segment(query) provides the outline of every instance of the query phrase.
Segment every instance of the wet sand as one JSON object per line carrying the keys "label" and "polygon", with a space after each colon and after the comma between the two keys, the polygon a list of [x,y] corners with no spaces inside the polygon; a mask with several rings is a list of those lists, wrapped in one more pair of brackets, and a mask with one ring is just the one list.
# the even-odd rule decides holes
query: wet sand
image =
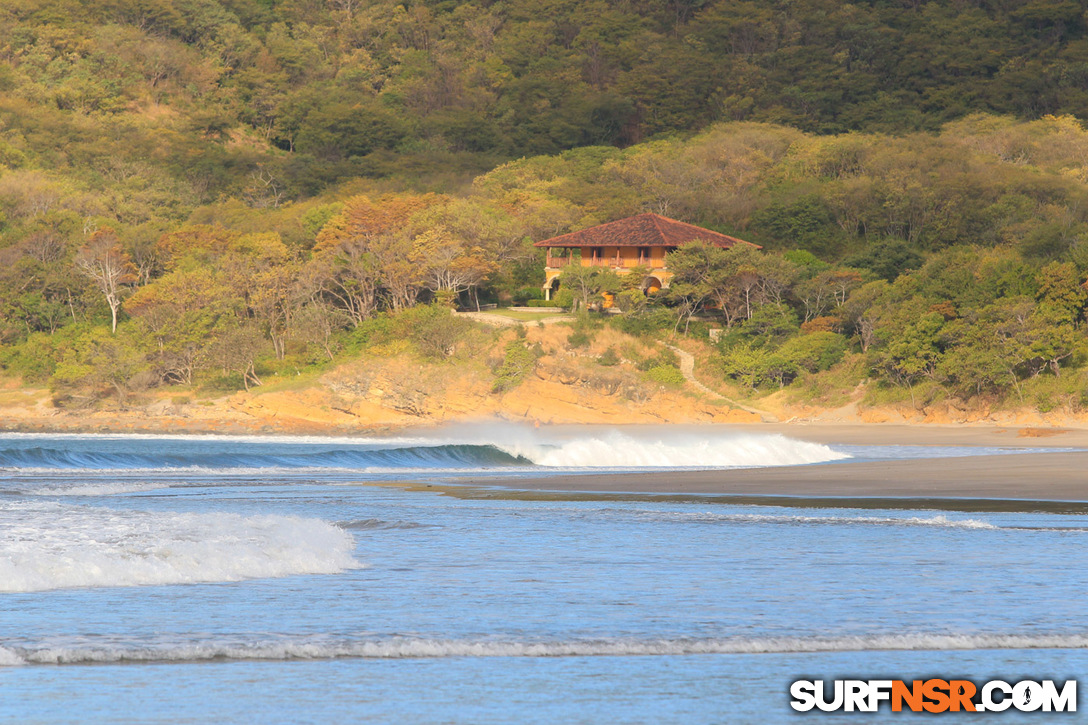
{"label": "wet sand", "polygon": [[[561,475],[530,479],[460,478],[459,484],[540,491],[766,496],[945,499],[1014,499],[1034,501],[1088,501],[1088,451],[1015,453],[951,458],[853,462],[731,470],[671,471],[612,474]],[[970,427],[835,425],[803,426],[785,424],[744,427],[737,432],[781,433],[792,438],[828,444],[978,446],[1016,448],[1088,448],[1088,430],[974,428]]]}

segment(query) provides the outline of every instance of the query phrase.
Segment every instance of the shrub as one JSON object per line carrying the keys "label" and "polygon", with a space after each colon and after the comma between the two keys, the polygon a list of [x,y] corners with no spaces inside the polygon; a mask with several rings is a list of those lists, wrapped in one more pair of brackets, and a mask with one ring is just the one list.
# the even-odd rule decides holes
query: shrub
{"label": "shrub", "polygon": [[419,305],[402,311],[396,316],[397,326],[402,337],[412,341],[422,355],[437,358],[447,358],[452,355],[458,343],[472,326],[468,320],[454,315],[449,308],[439,304],[432,305]]}
{"label": "shrub", "polygon": [[679,357],[671,349],[663,348],[656,354],[637,361],[636,366],[638,369],[645,372],[655,367],[663,366],[670,367],[679,367]]}
{"label": "shrub", "polygon": [[588,330],[582,329],[576,329],[568,336],[567,343],[570,347],[585,347],[591,342],[592,336]]}
{"label": "shrub", "polygon": [[352,355],[372,346],[384,344],[396,338],[398,333],[394,330],[393,318],[388,314],[384,313],[365,320],[354,329],[347,333],[344,339],[343,349],[345,353]]}
{"label": "shrub", "polygon": [[495,371],[496,379],[492,387],[492,393],[502,393],[517,387],[532,370],[535,366],[537,357],[536,353],[519,341],[512,341],[506,345],[503,361]]}
{"label": "shrub", "polygon": [[842,360],[847,348],[847,340],[842,336],[832,332],[816,332],[811,334],[798,336],[789,340],[779,349],[778,354],[786,360],[798,367],[813,373],[828,369]]}
{"label": "shrub", "polygon": [[614,347],[608,347],[597,359],[598,364],[605,366],[615,366],[621,361]]}
{"label": "shrub", "polygon": [[653,337],[656,333],[666,330],[672,330],[675,323],[675,315],[670,309],[660,306],[647,306],[631,313],[610,317],[610,323],[617,329],[627,334],[639,337]]}
{"label": "shrub", "polygon": [[0,345],[0,364],[8,371],[22,377],[25,382],[42,383],[47,382],[54,373],[60,360],[73,349],[84,334],[92,329],[92,325],[82,324],[73,324],[62,328],[52,335],[42,332],[32,333],[23,342],[13,345]]}
{"label": "shrub", "polygon": [[[627,289],[616,294],[614,300],[614,306],[625,313],[629,314],[640,311],[647,305],[647,300],[646,296],[641,289]],[[632,278],[633,274],[628,276]]]}
{"label": "shrub", "polygon": [[[795,380],[792,386],[793,399],[811,404],[815,404],[827,407],[839,407],[848,403],[859,382],[865,380],[869,371],[865,355],[860,353],[847,353],[841,362],[830,369],[819,373],[800,376]],[[921,388],[916,385],[915,394],[921,396]],[[868,386],[867,391],[873,390],[875,386]]]}
{"label": "shrub", "polygon": [[113,336],[105,327],[96,327],[81,336],[58,363],[49,385],[54,393],[67,394],[81,393],[96,399],[113,394],[121,406],[125,405],[128,394],[146,384],[147,378],[138,374],[147,370],[146,358],[136,346],[136,342],[130,335],[119,332]]}
{"label": "shrub", "polygon": [[406,353],[412,349],[412,345],[408,340],[402,339],[398,339],[371,345],[367,348],[367,352],[372,355],[379,357],[394,357]]}
{"label": "shrub", "polygon": [[598,319],[589,315],[589,313],[583,311],[579,314],[574,323],[572,332],[568,337],[567,342],[568,346],[576,348],[579,347],[585,347],[591,343],[600,324]]}
{"label": "shrub", "polygon": [[20,375],[27,382],[41,383],[46,381],[53,375],[57,364],[56,359],[59,355],[52,336],[39,332],[31,334],[22,344],[0,347],[0,364],[10,372]]}
{"label": "shrub", "polygon": [[793,380],[797,373],[797,366],[782,356],[762,348],[746,345],[737,345],[725,351],[720,364],[725,375],[750,388],[754,389],[767,384],[776,384],[780,387]]}
{"label": "shrub", "polygon": [[[542,289],[533,285],[528,287],[522,287],[515,290],[512,295],[512,299],[516,306],[524,306],[532,302],[544,302]],[[550,305],[530,305],[533,306],[552,306]]]}
{"label": "shrub", "polygon": [[681,386],[685,382],[685,378],[679,369],[670,365],[658,365],[646,371],[646,375],[651,381],[670,386]]}

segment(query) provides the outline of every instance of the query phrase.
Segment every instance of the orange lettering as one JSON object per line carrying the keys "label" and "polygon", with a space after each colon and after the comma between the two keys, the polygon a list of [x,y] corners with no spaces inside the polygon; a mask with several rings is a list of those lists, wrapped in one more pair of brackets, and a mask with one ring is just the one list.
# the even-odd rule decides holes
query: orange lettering
{"label": "orange lettering", "polygon": [[918,712],[923,710],[922,682],[917,680],[913,681],[911,689],[907,687],[906,683],[900,680],[895,680],[892,685],[891,700],[891,710],[899,713],[902,709],[905,700],[911,711]]}
{"label": "orange lettering", "polygon": [[938,713],[945,712],[949,706],[949,697],[945,693],[949,688],[949,682],[939,679],[933,679],[924,682],[922,689],[923,696],[931,702],[924,702],[924,708],[927,712]]}
{"label": "orange lettering", "polygon": [[950,702],[950,710],[956,712],[960,711],[961,705],[964,711],[971,712],[977,711],[971,699],[976,694],[976,687],[972,682],[965,680],[953,680],[949,682]]}

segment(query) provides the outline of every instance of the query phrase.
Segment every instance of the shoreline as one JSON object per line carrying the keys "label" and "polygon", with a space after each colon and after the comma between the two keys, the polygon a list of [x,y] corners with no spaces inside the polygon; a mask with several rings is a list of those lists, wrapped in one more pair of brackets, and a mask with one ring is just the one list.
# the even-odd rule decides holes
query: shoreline
{"label": "shoreline", "polygon": [[[941,507],[963,508],[969,502],[986,502],[987,511],[996,506],[1018,511],[1031,502],[1051,504],[1088,502],[1088,427],[1047,428],[975,425],[795,422],[791,423],[699,424],[559,425],[547,428],[575,434],[579,431],[660,428],[675,432],[708,432],[744,435],[781,435],[791,439],[827,445],[895,446],[899,445],[1018,449],[1084,449],[1069,451],[1041,451],[879,461],[865,460],[761,468],[562,474],[535,477],[446,477],[446,483],[433,481],[426,487],[460,496],[477,489],[490,497],[522,494],[551,497],[608,496],[732,497],[735,503],[778,500],[789,505],[818,500],[825,506],[849,500],[867,506],[878,500],[897,508],[908,502],[939,502]],[[317,440],[338,437],[365,440],[379,436],[417,434],[423,437],[464,434],[462,426],[483,423],[530,426],[531,422],[493,417],[419,426],[386,426],[369,430],[289,429],[273,430],[228,425],[208,429],[89,425],[85,426],[11,426],[0,418],[0,434],[27,432],[43,434],[130,434],[252,436],[257,437],[312,436]]]}
{"label": "shoreline", "polygon": [[351,428],[323,425],[289,424],[276,426],[240,420],[181,419],[166,417],[127,419],[74,419],[64,416],[31,419],[6,417],[0,414],[0,435],[10,433],[61,434],[220,435],[246,435],[273,438],[279,436],[311,436],[317,438],[370,438],[383,435],[428,434],[481,424],[498,424],[571,431],[588,429],[611,430],[659,428],[695,432],[711,431],[744,434],[778,434],[792,439],[828,445],[897,445],[1023,448],[1088,448],[1088,428],[1077,425],[1056,426],[1004,425],[993,423],[868,423],[820,421],[783,422],[549,423],[505,416],[468,417],[438,421],[421,421],[415,424],[382,424]]}
{"label": "shoreline", "polygon": [[984,501],[1074,503],[1088,502],[1088,451],[1021,453],[907,460],[838,462],[822,464],[741,469],[645,472],[626,474],[565,474],[536,478],[493,478],[459,477],[455,484],[482,489],[543,492],[554,494],[641,494],[854,500],[887,499],[941,501]]}
{"label": "shoreline", "polygon": [[543,502],[644,502],[694,504],[713,506],[748,506],[819,509],[903,510],[908,511],[944,511],[966,513],[1046,513],[1076,515],[1088,515],[1088,501],[985,498],[924,498],[873,496],[856,497],[779,495],[775,494],[744,495],[722,494],[571,492],[476,486],[446,481],[442,484],[408,485],[403,487],[417,491],[426,491],[464,500],[501,500]]}

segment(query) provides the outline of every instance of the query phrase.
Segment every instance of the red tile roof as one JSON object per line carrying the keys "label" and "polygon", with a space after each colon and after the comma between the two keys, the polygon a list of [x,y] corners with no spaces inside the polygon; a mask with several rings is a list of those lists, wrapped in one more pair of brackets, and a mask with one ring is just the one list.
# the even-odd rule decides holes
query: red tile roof
{"label": "red tile roof", "polygon": [[743,240],[651,213],[644,213],[534,243],[535,247],[667,247],[674,248],[693,241],[704,241],[723,248],[728,248],[738,244],[760,247]]}

